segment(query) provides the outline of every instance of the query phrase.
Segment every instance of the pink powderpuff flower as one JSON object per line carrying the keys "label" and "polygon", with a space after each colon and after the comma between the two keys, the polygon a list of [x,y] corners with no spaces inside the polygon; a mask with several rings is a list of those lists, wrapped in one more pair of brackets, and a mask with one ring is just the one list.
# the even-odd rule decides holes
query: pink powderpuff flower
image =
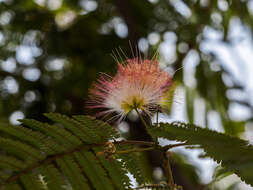
{"label": "pink powderpuff flower", "polygon": [[118,70],[115,76],[111,77],[107,75],[102,75],[89,91],[89,99],[90,99],[88,107],[91,108],[98,108],[105,109],[105,111],[100,112],[99,115],[104,115],[113,113],[117,114],[113,117],[117,117],[121,120],[130,112],[133,110],[136,110],[150,114],[157,110],[160,105],[162,105],[165,100],[166,93],[171,85],[172,81],[170,75],[161,69],[158,62],[154,60],[147,60],[149,59],[142,60],[137,58],[126,60],[126,64],[118,63]]}

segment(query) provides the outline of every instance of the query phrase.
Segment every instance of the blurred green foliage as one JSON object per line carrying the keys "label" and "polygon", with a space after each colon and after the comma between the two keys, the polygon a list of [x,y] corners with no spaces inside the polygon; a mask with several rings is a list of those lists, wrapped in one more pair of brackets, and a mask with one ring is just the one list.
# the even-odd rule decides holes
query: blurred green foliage
{"label": "blurred green foliage", "polygon": [[[231,19],[239,18],[251,32],[253,20],[249,7],[250,1],[214,0],[191,0],[187,1],[165,0],[97,0],[0,0],[0,120],[7,120],[14,111],[19,110],[27,117],[43,120],[42,113],[53,111],[68,114],[85,114],[89,112],[84,106],[87,95],[87,91],[92,82],[96,79],[100,72],[115,73],[116,63],[111,55],[113,51],[117,53],[120,47],[128,57],[136,56],[135,46],[139,46],[143,56],[151,58],[155,51],[159,51],[164,41],[172,41],[174,49],[168,50],[159,57],[165,67],[177,71],[173,80],[186,89],[186,100],[188,121],[192,123],[195,119],[194,102],[199,98],[205,102],[205,108],[204,119],[208,128],[207,116],[209,111],[215,110],[218,114],[225,132],[232,135],[239,136],[244,130],[246,121],[232,121],[228,114],[229,106],[231,102],[239,103],[251,110],[251,116],[248,120],[252,120],[252,112],[253,108],[249,101],[228,99],[226,92],[230,89],[244,90],[244,85],[237,82],[227,68],[223,66],[216,54],[203,52],[201,48],[201,42],[205,40],[204,31],[208,26],[222,34],[221,42],[228,45],[232,43],[228,36]],[[195,53],[198,59],[194,76],[196,84],[190,85],[184,77],[183,63],[191,53]],[[231,81],[230,85],[225,84],[223,75],[227,76]],[[160,38],[152,43],[152,34]],[[217,70],[212,67],[213,63],[218,65]],[[166,59],[166,54],[173,54],[173,56]]]}

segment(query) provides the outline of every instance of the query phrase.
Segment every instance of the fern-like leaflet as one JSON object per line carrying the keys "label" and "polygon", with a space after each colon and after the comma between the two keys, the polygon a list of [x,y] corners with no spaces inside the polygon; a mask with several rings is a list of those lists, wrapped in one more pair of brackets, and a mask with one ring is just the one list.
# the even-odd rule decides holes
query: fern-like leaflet
{"label": "fern-like leaflet", "polygon": [[204,128],[199,127],[192,124],[188,124],[178,122],[170,124],[164,123],[160,123],[159,127],[149,129],[149,133],[155,138],[162,137],[171,140],[183,141],[190,145],[199,145],[199,148],[203,148],[207,156],[213,158],[216,162],[220,163],[224,167],[224,171],[228,172],[232,172],[238,175],[242,180],[251,185],[253,185],[253,146],[248,142],[238,138],[227,135],[214,131]]}

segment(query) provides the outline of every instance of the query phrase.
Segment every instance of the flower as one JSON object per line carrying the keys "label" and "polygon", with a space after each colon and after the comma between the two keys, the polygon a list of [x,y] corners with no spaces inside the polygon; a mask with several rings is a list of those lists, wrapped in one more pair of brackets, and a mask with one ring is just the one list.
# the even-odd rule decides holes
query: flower
{"label": "flower", "polygon": [[100,112],[100,115],[113,113],[117,113],[116,117],[119,117],[119,120],[122,120],[127,114],[133,110],[143,111],[149,114],[157,110],[164,100],[165,95],[172,83],[170,75],[161,69],[157,61],[145,59],[146,60],[141,60],[138,58],[126,60],[126,63],[118,63],[118,70],[115,76],[111,77],[105,74],[101,76],[98,80],[89,91],[89,108],[101,108],[107,110]]}

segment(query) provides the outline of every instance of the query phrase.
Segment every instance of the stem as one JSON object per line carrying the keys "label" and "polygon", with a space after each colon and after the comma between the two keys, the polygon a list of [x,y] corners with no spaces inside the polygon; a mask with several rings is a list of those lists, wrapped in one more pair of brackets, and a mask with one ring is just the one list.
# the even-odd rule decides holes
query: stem
{"label": "stem", "polygon": [[167,151],[169,149],[181,146],[184,146],[188,144],[186,143],[177,143],[179,144],[175,144],[167,145],[163,147],[162,148],[162,149]]}
{"label": "stem", "polygon": [[139,152],[153,150],[156,148],[154,147],[150,147],[146,148],[135,148],[133,149],[120,151],[116,151],[115,154],[124,154],[134,152]]}
{"label": "stem", "polygon": [[146,189],[148,188],[149,189],[164,189],[164,185],[160,184],[154,184],[150,185],[145,185],[137,187],[133,189],[130,190]]}
{"label": "stem", "polygon": [[122,144],[126,144],[139,145],[154,146],[156,146],[156,143],[155,142],[143,141],[128,140],[123,140],[121,141],[116,141],[112,143],[115,144],[120,144],[118,145]]}
{"label": "stem", "polygon": [[158,127],[158,121],[159,111],[157,109],[156,118],[156,124]]}
{"label": "stem", "polygon": [[164,167],[166,174],[166,176],[168,180],[168,184],[172,187],[176,186],[175,185],[173,177],[171,168],[167,152],[165,150],[163,153],[164,163]]}
{"label": "stem", "polygon": [[146,128],[147,130],[149,127],[141,115],[137,108],[135,108],[135,110],[140,118],[142,122]]}

